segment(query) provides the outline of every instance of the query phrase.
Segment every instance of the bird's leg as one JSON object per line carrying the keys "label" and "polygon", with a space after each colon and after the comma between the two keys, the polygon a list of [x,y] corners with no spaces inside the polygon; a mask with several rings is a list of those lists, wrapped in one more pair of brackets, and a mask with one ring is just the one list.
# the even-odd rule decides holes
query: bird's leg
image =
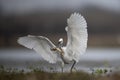
{"label": "bird's leg", "polygon": [[63,74],[64,66],[64,62],[61,62],[61,70]]}
{"label": "bird's leg", "polygon": [[75,59],[74,61],[73,59],[74,63],[73,62],[72,66],[70,70],[71,74],[72,72],[72,71],[76,63]]}

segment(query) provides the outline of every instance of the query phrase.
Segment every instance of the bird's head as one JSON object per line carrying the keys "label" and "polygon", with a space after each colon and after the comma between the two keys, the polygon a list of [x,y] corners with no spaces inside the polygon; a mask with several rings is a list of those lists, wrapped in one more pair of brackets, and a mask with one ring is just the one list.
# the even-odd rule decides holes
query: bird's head
{"label": "bird's head", "polygon": [[60,48],[61,47],[63,46],[63,38],[61,38],[58,40],[58,44]]}
{"label": "bird's head", "polygon": [[58,42],[59,44],[63,43],[63,38],[60,38]]}

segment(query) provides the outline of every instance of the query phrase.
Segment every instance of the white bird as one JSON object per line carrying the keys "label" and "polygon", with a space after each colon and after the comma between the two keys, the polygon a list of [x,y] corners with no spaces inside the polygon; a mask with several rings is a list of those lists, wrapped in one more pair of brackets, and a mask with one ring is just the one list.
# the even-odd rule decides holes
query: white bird
{"label": "white bird", "polygon": [[65,29],[67,33],[67,42],[66,46],[63,46],[63,40],[61,37],[58,42],[58,46],[55,46],[47,37],[41,36],[35,36],[29,35],[24,37],[20,37],[18,40],[18,43],[26,47],[34,50],[41,55],[42,58],[50,63],[55,63],[59,61],[61,61],[62,65],[61,64],[62,70],[63,71],[64,64],[68,64],[72,62],[74,62],[70,70],[72,72],[73,69],[75,64],[80,60],[81,55],[85,53],[87,46],[88,35],[87,30],[87,25],[86,21],[82,15],[78,13],[74,13],[72,14],[71,14],[70,18],[67,19],[67,24],[68,24],[66,28]]}

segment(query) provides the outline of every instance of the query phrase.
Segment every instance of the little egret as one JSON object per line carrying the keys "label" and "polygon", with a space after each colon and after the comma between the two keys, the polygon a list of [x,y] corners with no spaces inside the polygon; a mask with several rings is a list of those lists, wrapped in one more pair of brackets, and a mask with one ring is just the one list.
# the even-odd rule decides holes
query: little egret
{"label": "little egret", "polygon": [[18,40],[18,43],[26,47],[34,50],[41,55],[42,58],[50,63],[55,63],[59,61],[61,62],[61,66],[62,70],[63,73],[64,64],[70,64],[72,61],[72,65],[70,71],[72,72],[74,68],[74,65],[80,60],[80,56],[85,53],[87,46],[88,35],[87,30],[87,25],[86,21],[82,15],[78,13],[75,13],[71,14],[70,18],[67,19],[67,24],[68,24],[66,28],[65,29],[67,33],[67,42],[66,46],[63,46],[63,38],[60,38],[58,42],[58,46],[55,46],[47,37],[41,36],[35,36],[29,35],[24,37],[20,37]]}

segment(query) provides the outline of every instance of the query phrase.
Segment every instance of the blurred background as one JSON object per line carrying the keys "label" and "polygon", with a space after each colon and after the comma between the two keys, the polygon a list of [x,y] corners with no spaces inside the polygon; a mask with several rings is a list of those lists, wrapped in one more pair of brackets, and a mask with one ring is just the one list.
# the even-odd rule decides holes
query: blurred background
{"label": "blurred background", "polygon": [[29,34],[34,35],[41,35],[51,38],[49,39],[53,41],[53,43],[56,43],[60,37],[63,37],[65,42],[64,46],[65,45],[67,40],[66,33],[64,29],[67,25],[67,19],[70,15],[70,14],[74,12],[78,12],[82,14],[85,18],[88,24],[88,32],[89,34],[88,47],[120,47],[120,1],[118,0],[71,0],[50,0],[52,1],[46,0],[0,0],[0,48],[13,47],[20,47],[17,42],[18,37],[23,36],[25,36]]}
{"label": "blurred background", "polygon": [[[67,19],[72,14],[70,13],[78,12],[83,15],[87,22],[88,28],[88,36],[89,34],[88,41],[88,46],[86,54],[81,57],[80,61],[77,65],[78,67],[76,68],[85,67],[89,68],[100,67],[105,67],[106,62],[107,64],[108,65],[116,68],[117,70],[120,65],[119,60],[120,62],[120,9],[120,0],[0,0],[0,65],[15,66],[19,67],[25,65],[23,66],[33,65],[44,68],[48,69],[48,66],[44,66],[48,64],[48,63],[44,61],[42,62],[40,56],[33,51],[26,48],[22,46],[17,43],[17,39],[22,36],[25,36],[29,34],[33,35],[44,36],[48,37],[53,43],[57,45],[58,39],[62,37],[63,37],[64,41],[64,45],[66,45],[67,37],[65,30],[65,28],[67,25]],[[49,65],[50,66],[55,67],[57,66],[56,70],[58,67],[58,65],[49,64]],[[42,65],[42,63],[45,63],[45,64]],[[119,70],[120,72],[120,67]]]}

